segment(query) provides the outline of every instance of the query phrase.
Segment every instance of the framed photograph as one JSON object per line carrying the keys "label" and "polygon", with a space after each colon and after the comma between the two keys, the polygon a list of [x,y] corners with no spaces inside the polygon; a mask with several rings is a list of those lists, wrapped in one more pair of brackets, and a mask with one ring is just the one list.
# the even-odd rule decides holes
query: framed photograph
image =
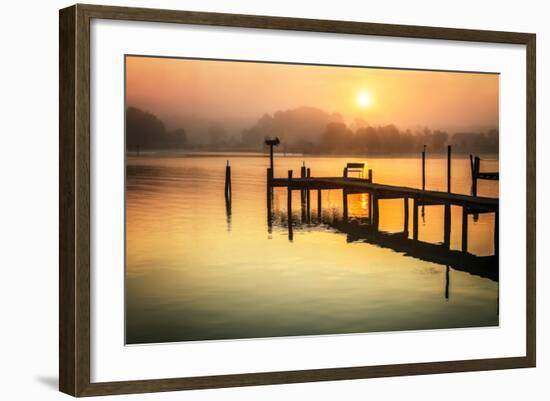
{"label": "framed photograph", "polygon": [[536,359],[535,278],[535,34],[274,17],[81,5],[60,10],[60,390],[74,396],[84,396],[534,367]]}

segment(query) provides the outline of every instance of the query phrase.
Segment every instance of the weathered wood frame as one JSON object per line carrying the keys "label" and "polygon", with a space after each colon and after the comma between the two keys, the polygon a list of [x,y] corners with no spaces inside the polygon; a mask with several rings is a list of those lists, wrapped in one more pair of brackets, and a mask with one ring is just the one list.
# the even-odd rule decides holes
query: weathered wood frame
{"label": "weathered wood frame", "polygon": [[[61,10],[59,19],[60,35],[60,115],[60,165],[59,169],[60,189],[60,304],[59,349],[60,353],[59,386],[61,391],[74,396],[85,396],[271,384],[366,378],[514,368],[534,367],[536,362],[536,322],[535,209],[536,63],[536,34],[396,25],[354,22],[195,12],[87,5],[76,5]],[[527,143],[527,192],[526,327],[526,356],[518,357],[374,366],[193,377],[94,383],[90,382],[90,55],[90,22],[92,18],[236,27],[401,37],[517,44],[526,46],[527,90],[527,117],[526,121]]]}

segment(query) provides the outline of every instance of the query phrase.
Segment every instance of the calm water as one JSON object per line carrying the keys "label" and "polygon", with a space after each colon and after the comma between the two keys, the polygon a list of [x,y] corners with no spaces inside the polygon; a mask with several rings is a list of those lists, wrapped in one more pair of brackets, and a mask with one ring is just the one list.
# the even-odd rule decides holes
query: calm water
{"label": "calm water", "polygon": [[[212,156],[186,157],[149,155],[129,158],[127,168],[126,253],[127,344],[141,343],[327,334],[487,326],[498,325],[498,283],[496,279],[425,261],[341,232],[337,227],[342,215],[342,191],[322,191],[322,222],[317,221],[317,191],[311,193],[312,219],[301,224],[300,201],[297,191],[293,198],[294,224],[293,239],[289,242],[286,212],[286,189],[276,189],[274,195],[274,225],[269,231],[267,221],[265,172],[268,165],[267,157]],[[313,176],[340,176],[347,161],[364,161],[374,171],[374,182],[420,187],[420,160],[411,158],[337,158],[307,157],[306,162]],[[494,214],[482,214],[477,221],[470,215],[468,253],[480,256],[493,255]],[[435,244],[443,242],[443,206],[426,206],[419,227],[419,240]],[[380,230],[390,233],[403,232],[403,200],[382,200],[380,204]],[[446,159],[427,159],[427,189],[446,190]],[[470,189],[469,160],[456,157],[453,163],[453,192],[468,194]],[[349,195],[349,220],[358,224],[368,215],[368,195]],[[451,250],[461,249],[461,207],[451,207]],[[298,176],[303,157],[276,157],[276,176],[284,176],[289,168]],[[233,198],[229,214],[223,196],[226,158],[232,161]],[[479,195],[498,196],[497,182],[479,182]]]}

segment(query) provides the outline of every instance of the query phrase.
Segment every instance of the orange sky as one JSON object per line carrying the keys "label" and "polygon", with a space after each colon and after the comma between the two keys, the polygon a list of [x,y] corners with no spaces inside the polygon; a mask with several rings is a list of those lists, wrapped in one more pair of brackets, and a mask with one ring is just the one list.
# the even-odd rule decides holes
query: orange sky
{"label": "orange sky", "polygon": [[[192,114],[202,117],[222,120],[228,118],[254,122],[264,114],[304,106],[318,107],[328,112],[338,112],[351,123],[358,117],[372,125],[395,124],[401,128],[429,127],[433,129],[444,129],[452,132],[470,130],[484,130],[498,127],[498,111],[499,77],[495,74],[482,74],[339,67],[177,59],[128,56],[126,60],[126,93],[128,106],[135,106],[155,114],[161,118]],[[369,106],[360,106],[359,97],[366,93],[370,100]]]}

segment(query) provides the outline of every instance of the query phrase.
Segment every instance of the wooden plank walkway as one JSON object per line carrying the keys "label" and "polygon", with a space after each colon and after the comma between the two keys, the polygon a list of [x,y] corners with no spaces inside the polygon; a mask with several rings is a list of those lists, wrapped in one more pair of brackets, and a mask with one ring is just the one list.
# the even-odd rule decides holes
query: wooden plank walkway
{"label": "wooden plank walkway", "polygon": [[340,189],[344,190],[349,193],[375,193],[378,199],[389,198],[410,198],[442,204],[449,204],[463,206],[474,209],[477,208],[492,210],[498,209],[499,199],[495,198],[465,195],[440,191],[426,190],[401,186],[396,186],[369,182],[369,179],[337,177],[313,177],[311,178],[294,178],[290,181],[285,178],[275,178],[271,179],[271,187],[289,187],[293,190]]}

